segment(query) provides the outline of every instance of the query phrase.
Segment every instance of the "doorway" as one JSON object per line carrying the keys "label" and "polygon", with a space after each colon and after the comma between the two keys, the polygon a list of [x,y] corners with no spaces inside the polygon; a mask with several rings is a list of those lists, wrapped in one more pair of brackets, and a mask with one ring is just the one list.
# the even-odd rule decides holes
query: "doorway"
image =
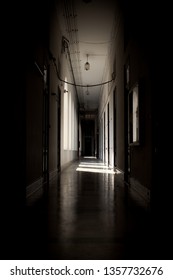
{"label": "doorway", "polygon": [[84,119],[86,120],[82,120],[81,124],[82,132],[82,156],[95,156],[95,121],[93,120]]}

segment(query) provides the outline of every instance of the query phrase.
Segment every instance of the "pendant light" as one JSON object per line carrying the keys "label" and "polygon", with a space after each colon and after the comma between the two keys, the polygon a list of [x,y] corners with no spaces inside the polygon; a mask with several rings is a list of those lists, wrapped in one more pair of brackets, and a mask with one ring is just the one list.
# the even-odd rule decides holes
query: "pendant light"
{"label": "pendant light", "polygon": [[88,61],[88,53],[87,56],[87,62],[85,64],[85,69],[87,72],[90,68],[90,65]]}

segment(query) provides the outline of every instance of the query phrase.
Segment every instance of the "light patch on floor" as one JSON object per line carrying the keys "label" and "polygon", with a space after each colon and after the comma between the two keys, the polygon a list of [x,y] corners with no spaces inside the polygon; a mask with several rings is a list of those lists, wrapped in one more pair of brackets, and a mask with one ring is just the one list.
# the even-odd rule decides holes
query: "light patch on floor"
{"label": "light patch on floor", "polygon": [[115,171],[111,169],[112,170],[108,169],[94,168],[87,167],[89,168],[87,168],[79,167],[75,170],[77,171],[86,172],[101,173],[115,174]]}

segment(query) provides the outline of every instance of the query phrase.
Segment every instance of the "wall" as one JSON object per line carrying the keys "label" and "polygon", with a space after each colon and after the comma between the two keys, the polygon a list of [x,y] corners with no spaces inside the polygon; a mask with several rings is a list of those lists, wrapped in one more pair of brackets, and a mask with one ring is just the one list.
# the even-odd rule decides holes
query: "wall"
{"label": "wall", "polygon": [[152,91],[151,62],[150,64],[151,58],[149,51],[149,24],[145,22],[142,11],[146,9],[146,7],[142,1],[140,7],[135,3],[138,13],[131,4],[128,14],[124,13],[124,33],[125,37],[124,52],[124,64],[129,63],[129,85],[126,94],[128,94],[135,84],[139,85],[139,145],[130,145],[130,172],[129,176],[130,190],[137,200],[143,201],[145,206],[149,208],[150,200],[150,192],[152,185],[152,141],[152,108],[151,104],[152,100]]}
{"label": "wall", "polygon": [[[57,14],[57,10],[56,8],[52,10],[50,25],[50,36],[49,49],[55,61],[51,60],[50,65],[50,119],[49,142],[49,162],[50,174],[55,172],[57,169],[57,160],[58,162],[57,153],[58,146],[57,139],[57,130],[58,126],[57,113],[57,102],[58,86],[60,90],[61,108],[61,120],[60,125],[61,129],[60,134],[61,135],[60,142],[60,161],[61,169],[74,160],[78,157],[78,102],[76,94],[75,87],[68,84],[63,81],[73,82],[73,78],[72,75],[68,56],[67,51],[62,48],[62,32],[59,25]],[[61,77],[62,81],[59,79]]]}
{"label": "wall", "polygon": [[[58,78],[57,75],[55,66],[56,65],[58,69],[59,72],[61,68],[60,60],[61,52],[61,38],[62,38],[60,29],[59,28],[59,24],[57,18],[57,12],[55,7],[52,11],[50,19],[50,24],[49,31],[50,29],[49,46],[49,50],[51,55],[55,59],[55,63],[50,58],[50,82],[49,87],[50,95],[49,108],[50,106],[49,119],[49,173],[51,178],[55,173],[56,175],[58,164],[58,125],[57,104],[60,97],[61,100],[61,96],[57,96],[59,95],[58,87],[61,91],[61,83]],[[59,94],[62,95],[62,92]]]}
{"label": "wall", "polygon": [[114,52],[116,63],[116,75],[115,84],[114,88],[116,88],[116,117],[117,121],[116,126],[116,164],[117,168],[124,172],[125,167],[124,158],[124,152],[125,154],[124,145],[125,145],[124,140],[124,87],[124,67],[123,63],[124,57],[124,51],[123,53],[124,48],[123,25],[123,21],[121,13],[120,13],[117,20],[117,28],[115,31],[116,36],[115,39]]}
{"label": "wall", "polygon": [[[109,53],[108,64],[105,74],[105,79],[108,79],[114,70],[115,78],[112,84],[106,85],[102,88],[99,110],[100,138],[100,147],[99,151],[100,158],[104,160],[108,165],[108,155],[107,148],[110,147],[110,167],[115,165],[126,175],[125,179],[129,185],[129,191],[137,201],[148,207],[150,200],[150,191],[152,183],[152,110],[152,87],[150,63],[149,44],[145,42],[146,34],[143,39],[142,32],[146,27],[141,14],[142,8],[138,6],[138,3],[132,3],[138,7],[138,13],[137,15],[133,5],[125,2],[124,6],[119,6],[117,14],[115,18],[115,25],[113,30],[114,40]],[[126,105],[127,96],[137,82],[139,85],[139,120],[140,138],[139,145],[131,145],[128,142],[128,104]],[[113,92],[116,87],[116,146],[115,148],[113,138],[114,136],[114,126],[113,121],[114,117],[113,98]],[[126,89],[125,71],[125,67],[129,62],[130,72],[130,81]],[[127,168],[127,149],[129,144],[130,154],[130,168],[128,172]],[[107,113],[109,103],[109,119],[110,133],[108,138],[107,132],[108,120]],[[114,153],[116,147],[116,162],[114,164]],[[106,151],[104,156],[104,138],[105,140],[105,147]],[[104,113],[105,115],[105,128],[104,125]],[[109,146],[108,144],[109,137]]]}
{"label": "wall", "polygon": [[[61,108],[61,128],[62,126],[61,135],[61,164],[62,168],[64,167],[72,161],[77,159],[78,157],[78,101],[75,87],[67,83],[63,82],[61,85],[62,96],[61,101],[62,99]],[[70,66],[69,58],[66,52],[63,52],[61,58],[61,63],[62,67],[61,76],[63,80],[72,83],[74,82]]]}
{"label": "wall", "polygon": [[[35,64],[37,60],[42,70],[43,62],[45,41],[47,36],[46,23],[47,19],[44,7],[47,1],[26,1],[26,3],[10,1],[3,6],[3,12],[7,15],[10,20],[10,24],[6,26],[2,35],[2,40],[4,44],[2,64],[3,71],[2,78],[4,84],[6,84],[6,93],[2,95],[6,101],[2,100],[3,114],[3,122],[5,129],[2,129],[4,136],[2,139],[4,140],[3,151],[5,155],[3,162],[4,169],[2,173],[5,183],[1,191],[1,209],[0,213],[1,227],[1,255],[5,258],[16,258],[16,256],[22,256],[24,251],[24,243],[26,216],[26,186],[40,178],[41,174],[42,162],[41,158],[42,148],[42,78]],[[3,244],[8,244],[5,250]],[[48,14],[49,9],[47,5],[46,10]]]}
{"label": "wall", "polygon": [[[106,163],[108,163],[108,154],[106,151],[104,159],[104,137],[105,139],[105,148],[108,148],[108,144],[107,125],[108,127],[107,118],[107,107],[109,102],[109,128],[110,133],[109,138],[109,142],[110,166],[114,167],[114,103],[114,91],[116,87],[116,117],[118,121],[116,125],[116,165],[120,170],[124,171],[124,83],[124,67],[123,62],[124,58],[123,45],[123,22],[122,15],[120,11],[117,6],[117,13],[115,16],[115,21],[112,32],[112,36],[114,39],[111,46],[109,53],[107,65],[105,71],[105,80],[109,80],[113,73],[114,73],[115,78],[113,82],[104,86],[102,90],[99,107],[99,121],[100,129],[99,127],[100,135],[100,141],[99,155],[101,159],[105,160]],[[104,126],[104,112],[105,114],[105,129]]]}
{"label": "wall", "polygon": [[[26,79],[26,140],[27,144],[26,149],[26,170],[27,178],[26,182],[27,188],[27,197],[42,186],[43,181],[50,179],[57,173],[58,157],[58,126],[57,103],[59,91],[60,89],[61,109],[61,118],[60,161],[61,169],[78,157],[78,102],[74,86],[69,86],[58,78],[58,74],[63,80],[72,81],[73,79],[67,54],[62,52],[62,34],[59,25],[56,8],[51,1],[50,6],[45,6],[47,15],[45,18],[46,25],[41,25],[38,17],[34,23],[35,30],[30,34],[29,39],[30,54],[28,57],[28,63]],[[48,134],[47,140],[48,146],[47,173],[47,178],[43,172],[43,152],[44,144],[45,126]],[[48,106],[47,123],[45,123],[44,101],[45,87],[44,78],[45,80],[44,67],[48,70],[48,78],[46,84],[46,89],[48,96],[47,100]],[[65,89],[68,89],[68,105],[64,110]],[[64,116],[68,115],[68,119],[64,123]],[[65,148],[66,141],[68,144]],[[40,18],[44,15],[43,13]]]}
{"label": "wall", "polygon": [[[24,36],[22,31],[20,41],[23,48],[24,55],[22,60],[25,60],[25,90],[24,94],[26,97],[26,166],[26,185],[27,187],[32,185],[31,189],[33,190],[34,186],[33,184],[36,183],[36,184],[41,183],[42,175],[42,155],[43,151],[42,147],[43,143],[43,104],[44,82],[44,65],[48,66],[47,65],[47,59],[46,57],[48,37],[48,26],[49,4],[47,7],[45,1],[44,5],[38,1],[37,5],[31,1],[26,8],[28,9],[23,22],[23,26],[25,27],[25,31]],[[27,190],[28,193],[28,187]]]}
{"label": "wall", "polygon": [[26,175],[27,185],[39,179],[42,175],[42,115],[43,93],[43,78],[36,67],[33,63],[31,71],[27,76],[26,97],[26,161],[27,159],[26,170],[27,174]]}

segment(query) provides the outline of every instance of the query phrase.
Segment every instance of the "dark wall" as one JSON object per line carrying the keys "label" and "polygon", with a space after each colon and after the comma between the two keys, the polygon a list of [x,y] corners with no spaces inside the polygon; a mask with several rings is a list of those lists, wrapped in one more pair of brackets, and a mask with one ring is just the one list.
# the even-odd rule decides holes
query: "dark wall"
{"label": "dark wall", "polygon": [[[33,62],[30,67],[30,71],[27,75],[26,84],[26,138],[26,184],[28,185],[32,183],[42,176],[42,162],[43,128],[43,78],[36,67]],[[39,64],[39,60],[37,56],[37,62],[40,67],[44,64]],[[40,52],[41,54],[41,49]]]}
{"label": "dark wall", "polygon": [[[130,61],[138,71],[133,71],[131,78],[133,79],[137,78],[137,73],[145,80],[145,88],[144,97],[142,102],[143,120],[143,125],[142,136],[143,142],[141,147],[132,147],[132,166],[131,175],[136,177],[143,183],[147,185],[147,178],[149,173],[151,190],[151,209],[154,217],[153,222],[156,232],[156,236],[160,234],[168,246],[172,246],[172,240],[170,226],[170,221],[172,218],[173,209],[172,205],[172,168],[168,160],[172,161],[172,132],[171,128],[172,110],[171,94],[172,84],[171,73],[169,69],[170,58],[172,52],[170,44],[171,24],[170,5],[158,2],[153,5],[148,1],[132,1],[124,0],[122,7],[125,25],[125,53],[132,58]],[[136,50],[129,47],[135,44],[137,46]]]}
{"label": "dark wall", "polygon": [[153,86],[156,75],[155,70],[157,69],[158,65],[157,61],[153,60],[156,54],[156,49],[158,45],[158,36],[157,23],[160,27],[160,20],[158,15],[148,1],[132,1],[124,0],[121,5],[124,19],[124,43],[125,65],[129,60],[130,70],[130,79],[129,90],[137,83],[139,83],[139,145],[131,145],[130,150],[130,157],[131,167],[130,176],[136,179],[144,186],[148,188],[152,188],[152,179],[154,168],[152,159],[153,155],[153,133],[153,125],[155,121],[153,116],[154,108],[158,102],[154,105],[153,98],[155,94],[156,88]]}
{"label": "dark wall", "polygon": [[[3,70],[3,74],[2,78],[5,91],[3,103],[3,121],[4,125],[3,132],[4,135],[2,160],[3,164],[3,180],[5,183],[2,188],[1,197],[1,233],[2,237],[1,239],[1,254],[3,259],[8,258],[12,259],[18,257],[22,258],[22,250],[25,250],[21,243],[24,237],[26,184],[36,179],[41,170],[40,161],[41,141],[40,137],[41,107],[40,99],[42,85],[34,67],[35,55],[39,48],[39,54],[46,43],[48,36],[47,32],[48,26],[47,22],[49,13],[48,5],[44,1],[27,1],[23,2],[15,1],[6,1],[2,6],[2,12],[5,16],[3,26],[5,27],[1,38],[3,43],[2,56],[3,57],[1,65]],[[34,164],[31,160],[31,155],[34,155]],[[28,171],[28,166],[32,167],[32,172]],[[31,126],[35,130],[31,132]],[[7,245],[5,249],[4,243]]]}

